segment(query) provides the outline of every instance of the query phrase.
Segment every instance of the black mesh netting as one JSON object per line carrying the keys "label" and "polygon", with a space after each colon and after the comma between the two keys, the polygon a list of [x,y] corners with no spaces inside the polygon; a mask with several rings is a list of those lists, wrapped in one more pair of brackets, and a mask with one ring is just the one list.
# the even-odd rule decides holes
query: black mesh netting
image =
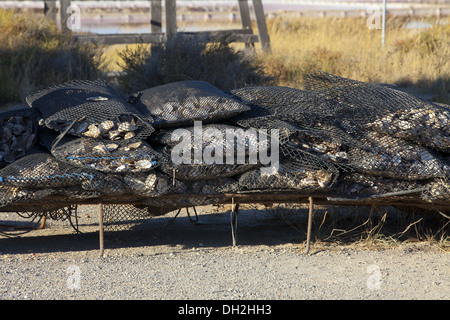
{"label": "black mesh netting", "polygon": [[188,191],[187,187],[182,181],[175,180],[170,176],[164,173],[155,170],[151,172],[147,173],[129,173],[124,176],[124,181],[127,186],[131,192],[137,195],[148,197],[158,197],[158,196],[170,193],[183,193]]}
{"label": "black mesh netting", "polygon": [[315,170],[302,167],[301,165],[294,160],[287,160],[280,162],[279,167],[272,171],[273,168],[259,168],[245,173],[240,176],[238,182],[240,191],[249,190],[310,190],[308,191],[323,189],[330,187],[335,179],[332,172],[321,169],[317,169]]}
{"label": "black mesh netting", "polygon": [[28,107],[23,109],[0,112],[0,168],[12,163],[26,154],[36,143],[38,135],[38,123],[41,117],[40,113],[37,109]]}
{"label": "black mesh netting", "polygon": [[51,195],[56,194],[56,190],[47,188],[39,189],[31,189],[0,185],[0,208],[11,204],[13,204],[32,201],[39,200]]}
{"label": "black mesh netting", "polygon": [[42,114],[45,125],[51,129],[62,132],[67,131],[72,135],[113,140],[128,139],[134,137],[145,138],[155,130],[151,125],[151,117],[141,115],[135,108],[117,93],[105,82],[101,80],[91,81],[83,81],[77,80],[43,90],[26,98],[29,105],[38,109]]}
{"label": "black mesh netting", "polygon": [[155,133],[150,139],[154,142],[163,146],[162,152],[166,155],[168,161],[160,166],[161,170],[179,180],[198,180],[213,179],[233,176],[246,171],[259,165],[258,153],[260,145],[257,134],[247,134],[242,128],[229,125],[217,124],[205,125],[205,126],[181,128],[169,130],[165,130]]}
{"label": "black mesh netting", "polygon": [[[450,110],[447,106],[426,102],[391,85],[365,83],[320,72],[305,76],[305,90],[274,86],[245,87],[225,93],[202,81],[183,81],[149,89],[130,97],[130,102],[125,101],[103,81],[76,81],[45,90],[26,99],[32,108],[24,112],[5,116],[0,114],[1,133],[0,158],[6,166],[0,169],[0,206],[61,195],[71,200],[108,197],[108,203],[113,197],[131,199],[135,204],[108,204],[102,206],[106,226],[112,230],[128,229],[134,222],[183,208],[227,202],[228,195],[233,193],[287,191],[326,195],[330,199],[378,198],[407,195],[424,202],[448,200],[450,193]],[[32,149],[37,137],[48,150]],[[40,114],[46,126],[36,126]]]}
{"label": "black mesh netting", "polygon": [[143,220],[149,219],[156,215],[151,213],[146,206],[141,208],[134,205],[128,204],[102,204],[102,212],[104,227],[104,231],[121,231],[130,229],[136,226]]}
{"label": "black mesh netting", "polygon": [[421,180],[433,178],[443,178],[450,177],[450,163],[442,156],[423,146],[404,140],[370,131],[361,134],[361,141],[365,141],[371,148],[365,149],[349,147],[348,156],[350,165],[358,171],[364,173],[371,175],[381,176],[406,180]]}
{"label": "black mesh netting", "polygon": [[[305,77],[307,91],[283,87],[249,87],[231,91],[234,95],[252,106],[252,110],[241,114],[234,119],[238,125],[256,128],[278,129],[280,133],[280,153],[299,162],[303,168],[324,169],[329,172],[356,171],[368,174],[408,180],[426,179],[440,177],[449,178],[449,165],[448,156],[438,153],[448,149],[448,109],[444,106],[439,106],[425,102],[411,95],[386,85],[368,84],[319,72]],[[387,119],[396,119],[391,121],[387,125]]]}
{"label": "black mesh netting", "polygon": [[444,106],[424,101],[419,98],[390,86],[362,82],[340,77],[323,72],[316,72],[305,77],[305,88],[326,99],[334,101],[331,105],[335,107],[332,111],[338,123],[344,128],[351,132],[356,131],[363,131],[369,128],[391,136],[404,139],[444,152],[450,152],[450,110]]}
{"label": "black mesh netting", "polygon": [[60,139],[57,135],[47,132],[41,134],[41,141],[51,152],[57,159],[73,166],[109,173],[143,172],[152,170],[160,164],[160,162],[165,161],[162,154],[156,151],[144,140],[134,138],[132,139],[117,141],[111,141],[103,139],[83,138],[73,137],[66,135]]}
{"label": "black mesh netting", "polygon": [[52,155],[38,148],[34,148],[27,155],[0,170],[0,186],[23,188],[32,188],[37,189],[44,188],[61,187],[78,185],[85,181],[93,180],[96,174],[92,171],[80,169],[57,161]]}
{"label": "black mesh netting", "polygon": [[146,112],[154,119],[153,126],[158,127],[171,126],[192,125],[194,120],[200,120],[204,122],[208,122],[226,119],[250,108],[207,82],[201,81],[181,81],[150,88],[138,93],[129,101],[134,101],[134,105],[142,112]]}

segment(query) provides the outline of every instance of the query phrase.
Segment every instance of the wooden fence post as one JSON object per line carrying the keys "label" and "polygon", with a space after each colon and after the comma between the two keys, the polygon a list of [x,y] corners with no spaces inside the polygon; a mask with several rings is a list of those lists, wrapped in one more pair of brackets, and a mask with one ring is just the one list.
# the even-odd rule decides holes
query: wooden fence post
{"label": "wooden fence post", "polygon": [[261,44],[263,50],[268,51],[270,51],[270,39],[267,28],[262,1],[260,0],[253,0],[254,14],[255,12],[257,26],[258,28],[258,32],[259,40]]}
{"label": "wooden fence post", "polygon": [[150,0],[151,4],[150,11],[151,9],[151,18],[150,22],[151,28],[151,33],[161,33],[162,31],[162,5],[161,0]]}
{"label": "wooden fence post", "polygon": [[46,18],[52,21],[56,24],[57,13],[56,2],[55,0],[51,0],[49,1],[44,1],[44,14]]}
{"label": "wooden fence post", "polygon": [[67,12],[70,6],[71,0],[60,0],[60,18],[61,30],[65,33],[71,33],[71,30],[68,28],[67,21],[69,18],[71,14],[70,14]]}
{"label": "wooden fence post", "polygon": [[[242,28],[251,31],[251,33],[253,33],[249,9],[248,4],[248,0],[238,0],[239,5],[240,17],[241,15]],[[246,48],[249,48],[250,46],[254,47],[254,43],[245,43]]]}
{"label": "wooden fence post", "polygon": [[177,25],[176,4],[176,0],[165,0],[165,10],[166,32],[166,38],[167,40],[171,40],[176,35],[177,31]]}

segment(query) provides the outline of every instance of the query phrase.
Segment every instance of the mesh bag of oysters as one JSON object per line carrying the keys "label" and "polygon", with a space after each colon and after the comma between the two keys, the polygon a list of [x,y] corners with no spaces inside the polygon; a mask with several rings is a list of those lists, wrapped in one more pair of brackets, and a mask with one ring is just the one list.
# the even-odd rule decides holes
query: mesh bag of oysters
{"label": "mesh bag of oysters", "polygon": [[[111,214],[121,215],[124,210],[131,210],[130,218],[161,214],[182,207],[223,201],[222,193],[274,191],[317,192],[352,197],[418,193],[425,200],[448,199],[450,194],[450,110],[448,106],[426,102],[391,85],[366,83],[335,76],[322,71],[305,76],[305,90],[278,86],[260,86],[239,88],[226,93],[203,81],[181,81],[144,90],[125,99],[103,81],[73,81],[41,91],[26,98],[31,108],[16,113],[0,115],[1,126],[0,165],[0,182],[0,191],[4,196],[3,203],[41,197],[74,189],[79,196],[111,196],[132,195],[142,200],[141,207],[111,206]],[[275,168],[262,161],[261,147],[270,155],[279,150],[279,163]],[[161,196],[169,195],[196,194],[197,198],[165,198]],[[37,141],[47,149],[29,153]],[[248,134],[265,132],[267,141],[261,146],[261,136]]]}
{"label": "mesh bag of oysters", "polygon": [[82,170],[59,162],[49,153],[36,147],[29,151],[26,155],[1,169],[0,170],[0,201],[4,206],[8,203],[18,202],[26,200],[36,200],[52,194],[56,194],[57,190],[80,185],[86,181],[94,180],[95,173],[91,171]]}
{"label": "mesh bag of oysters", "polygon": [[[168,161],[161,165],[161,170],[175,179],[186,181],[208,180],[235,176],[251,169],[258,165],[257,160],[251,152],[253,152],[250,146],[257,143],[254,139],[258,138],[254,135],[240,136],[239,134],[244,133],[242,129],[236,126],[220,124],[208,124],[210,125],[161,130],[150,138],[154,143],[163,146],[162,152],[167,156]],[[256,161],[249,161],[252,159],[256,159]]]}
{"label": "mesh bag of oysters", "polygon": [[[339,183],[349,183],[350,179],[344,179],[350,171],[365,175],[369,184],[373,176],[378,179],[387,186],[375,188],[381,193],[389,193],[390,189],[399,193],[400,186],[405,186],[405,190],[410,190],[408,186],[417,186],[417,190],[422,190],[424,185],[433,185],[433,190],[449,190],[445,188],[436,188],[436,183],[448,183],[450,175],[449,159],[450,113],[448,106],[429,103],[400,90],[395,86],[383,84],[370,84],[340,77],[321,72],[316,72],[305,77],[305,90],[282,87],[250,87],[233,90],[231,94],[252,107],[251,111],[244,112],[233,119],[238,126],[260,128],[276,128],[285,133],[280,140],[280,150],[283,155],[296,161],[298,172],[304,170],[324,170],[331,174],[342,173]],[[241,179],[241,185],[247,189],[251,188],[250,181],[263,182],[262,178],[258,180],[249,179],[251,175],[247,173]],[[362,183],[362,178],[353,183]],[[399,183],[392,183],[393,179]]]}
{"label": "mesh bag of oysters", "polygon": [[60,132],[68,131],[68,133],[79,137],[100,138],[111,140],[131,139],[135,137],[144,138],[151,134],[154,130],[151,125],[152,119],[148,117],[142,117],[140,113],[105,82],[101,80],[95,81],[74,81],[40,91],[26,98],[27,103],[32,107],[37,109],[42,113],[44,126]]}
{"label": "mesh bag of oysters", "polygon": [[154,119],[153,126],[156,128],[166,127],[187,126],[193,125],[194,121],[199,120],[205,123],[210,123],[229,118],[242,112],[250,110],[250,107],[208,83],[203,81],[180,81],[147,89],[132,95],[129,99],[140,112]]}
{"label": "mesh bag of oysters", "polygon": [[43,127],[41,139],[55,157],[59,160],[75,166],[87,168],[105,172],[136,172],[152,170],[159,161],[159,154],[143,140],[155,130],[151,125],[152,119],[141,114],[105,82],[101,81],[74,81],[41,91],[26,98],[29,105],[40,110],[43,117],[42,123]]}

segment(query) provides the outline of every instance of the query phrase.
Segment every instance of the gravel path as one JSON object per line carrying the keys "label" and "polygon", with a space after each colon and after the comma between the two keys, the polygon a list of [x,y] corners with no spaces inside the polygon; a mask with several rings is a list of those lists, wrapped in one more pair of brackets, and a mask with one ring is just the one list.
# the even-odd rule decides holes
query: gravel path
{"label": "gravel path", "polygon": [[[335,244],[325,245],[313,244],[310,256],[304,254],[304,233],[269,214],[240,213],[238,223],[238,246],[231,247],[230,221],[228,213],[206,213],[199,214],[199,221],[195,224],[182,214],[173,223],[168,224],[173,215],[156,218],[148,221],[135,230],[105,233],[105,257],[98,257],[98,237],[95,214],[85,213],[79,229],[84,233],[76,235],[66,222],[50,222],[45,229],[29,232],[19,238],[0,236],[0,299],[183,299],[233,300],[238,299],[439,299],[449,300],[450,296],[450,256],[448,252],[429,242],[407,242],[378,250],[369,250],[354,244],[339,245]],[[0,213],[0,223],[13,218],[12,214]]]}

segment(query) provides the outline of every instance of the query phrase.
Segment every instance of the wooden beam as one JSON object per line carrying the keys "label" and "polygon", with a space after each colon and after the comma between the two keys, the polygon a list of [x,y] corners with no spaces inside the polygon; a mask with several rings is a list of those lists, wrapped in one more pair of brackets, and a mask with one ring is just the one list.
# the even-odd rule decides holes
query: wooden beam
{"label": "wooden beam", "polygon": [[241,19],[243,29],[247,29],[252,30],[252,27],[250,15],[248,3],[248,0],[238,0]]}
{"label": "wooden beam", "polygon": [[44,12],[45,18],[50,20],[54,22],[56,25],[57,16],[57,12],[56,1],[54,0],[50,0],[48,1],[44,1]]}
{"label": "wooden beam", "polygon": [[96,34],[78,35],[74,36],[74,41],[81,43],[93,43],[99,45],[127,44],[140,43],[159,43],[164,42],[164,34],[160,33],[158,34]]}
{"label": "wooden beam", "polygon": [[265,16],[263,7],[262,2],[261,0],[253,0],[254,13],[255,13],[256,20],[258,31],[259,40],[261,44],[262,49],[266,51],[270,51],[270,39],[267,28]]}
{"label": "wooden beam", "polygon": [[68,12],[68,10],[70,6],[71,0],[60,0],[60,9],[59,7],[61,30],[65,33],[71,33],[71,30],[68,28],[67,21],[69,19],[70,15]]}
{"label": "wooden beam", "polygon": [[[147,34],[96,34],[74,35],[74,41],[81,43],[93,43],[99,45],[126,44],[139,43],[161,43],[165,41],[165,35],[162,33],[151,33]],[[188,36],[198,36],[206,38],[209,41],[214,41],[219,39],[222,37],[226,37],[233,42],[258,42],[259,40],[257,35],[250,34],[250,30],[238,29],[236,30],[223,30],[208,32],[209,31],[199,32],[184,32],[181,34]]]}
{"label": "wooden beam", "polygon": [[[238,0],[239,5],[240,17],[241,15],[242,28],[248,30],[253,34],[253,32],[250,15],[248,3],[248,0]],[[245,44],[246,48],[250,48],[250,46],[254,47],[254,42],[246,42]],[[259,41],[259,36],[258,39]]]}
{"label": "wooden beam", "polygon": [[161,0],[152,0],[150,9],[151,11],[151,18],[150,22],[151,28],[151,33],[161,33],[162,31],[162,5]]}
{"label": "wooden beam", "polygon": [[165,0],[165,11],[166,33],[166,39],[169,40],[173,39],[176,35],[177,31],[177,25],[176,4],[176,0]]}

